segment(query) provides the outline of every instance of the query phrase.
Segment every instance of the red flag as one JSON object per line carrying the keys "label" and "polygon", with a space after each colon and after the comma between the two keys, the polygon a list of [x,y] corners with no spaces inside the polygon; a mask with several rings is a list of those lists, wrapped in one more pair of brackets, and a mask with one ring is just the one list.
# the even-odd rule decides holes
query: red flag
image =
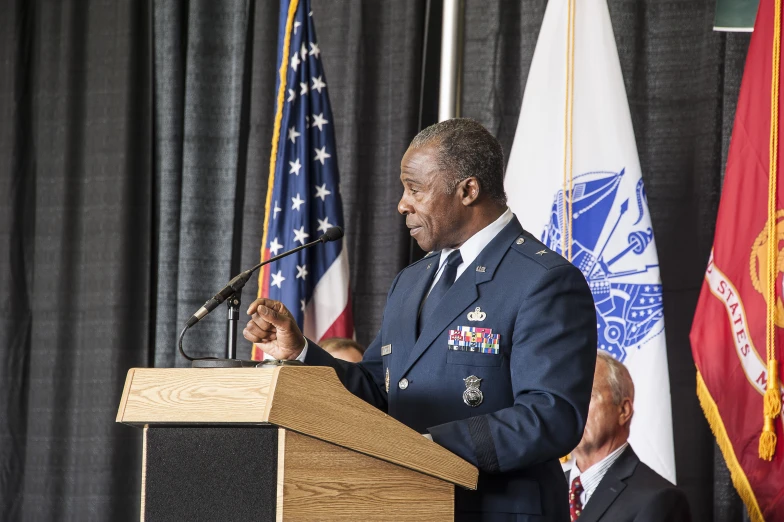
{"label": "red flag", "polygon": [[746,505],[753,521],[784,521],[784,503],[780,497],[784,488],[784,435],[781,418],[776,410],[780,405],[777,353],[784,337],[784,307],[781,296],[784,265],[784,206],[783,181],[778,176],[783,161],[777,134],[781,132],[780,105],[782,101],[779,86],[781,75],[779,60],[780,40],[781,0],[762,0],[747,57],[731,142],[713,247],[690,335],[693,355],[697,368],[697,392],[703,409],[727,463],[735,486]]}

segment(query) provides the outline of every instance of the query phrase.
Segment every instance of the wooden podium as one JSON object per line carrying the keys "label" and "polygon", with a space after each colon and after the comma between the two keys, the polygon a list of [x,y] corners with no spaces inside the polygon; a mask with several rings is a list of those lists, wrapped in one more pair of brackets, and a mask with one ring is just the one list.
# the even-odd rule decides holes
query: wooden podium
{"label": "wooden podium", "polygon": [[276,366],[259,368],[129,369],[116,421],[144,428],[142,476],[141,519],[148,522],[163,520],[255,520],[259,521],[332,520],[453,520],[454,486],[475,489],[479,473],[474,466],[351,394],[343,387],[332,368],[300,366]]}

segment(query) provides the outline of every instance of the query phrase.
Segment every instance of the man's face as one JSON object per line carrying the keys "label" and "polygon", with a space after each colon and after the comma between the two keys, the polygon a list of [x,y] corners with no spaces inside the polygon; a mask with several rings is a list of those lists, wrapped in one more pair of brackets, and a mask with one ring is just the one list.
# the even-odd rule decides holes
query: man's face
{"label": "man's face", "polygon": [[401,179],[404,191],[397,210],[406,217],[406,224],[410,230],[410,234],[425,252],[458,247],[461,242],[460,232],[464,207],[461,202],[459,191],[448,195],[443,173],[439,170],[437,160],[437,145],[429,144],[415,150],[409,149],[405,154],[401,162]]}
{"label": "man's face", "polygon": [[585,453],[589,454],[608,443],[611,439],[619,437],[624,429],[625,419],[622,406],[614,403],[611,389],[606,380],[608,370],[607,365],[604,361],[599,360],[596,366],[593,386],[586,425],[582,439],[578,445],[579,449]]}

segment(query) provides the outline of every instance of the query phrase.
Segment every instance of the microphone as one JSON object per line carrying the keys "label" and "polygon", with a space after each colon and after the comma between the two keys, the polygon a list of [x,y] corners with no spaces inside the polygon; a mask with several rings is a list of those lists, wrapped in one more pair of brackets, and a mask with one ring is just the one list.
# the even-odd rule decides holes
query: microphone
{"label": "microphone", "polygon": [[210,299],[195,313],[190,317],[186,323],[186,328],[190,328],[216,308],[236,292],[242,289],[255,271],[262,266],[290,255],[306,248],[308,248],[320,243],[325,243],[337,240],[343,237],[343,231],[341,227],[336,226],[328,228],[317,240],[300,246],[264,261],[234,277],[228,284]]}
{"label": "microphone", "polygon": [[342,228],[338,226],[327,228],[326,232],[316,241],[329,242],[334,241],[343,238],[343,232]]}

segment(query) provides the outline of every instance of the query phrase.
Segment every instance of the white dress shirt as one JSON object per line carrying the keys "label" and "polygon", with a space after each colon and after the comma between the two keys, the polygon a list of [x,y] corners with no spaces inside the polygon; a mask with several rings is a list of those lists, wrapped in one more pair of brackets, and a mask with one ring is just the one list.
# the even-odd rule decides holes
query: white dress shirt
{"label": "white dress shirt", "polygon": [[[472,236],[459,247],[462,263],[458,265],[456,274],[455,281],[463,274],[468,266],[472,264],[482,251],[515,216],[508,207],[505,212],[493,222]],[[438,271],[431,285],[430,291],[440,278],[446,263],[447,258],[455,249],[446,248],[441,251]]]}
{"label": "white dress shirt", "polygon": [[603,459],[586,470],[581,472],[576,464],[571,468],[569,482],[569,487],[571,491],[571,483],[579,476],[583,487],[583,491],[580,496],[581,503],[584,508],[592,495],[604,477],[609,468],[614,464],[629,444],[626,442]]}
{"label": "white dress shirt", "polygon": [[[472,236],[461,245],[459,249],[461,254],[462,262],[457,268],[455,281],[464,273],[466,269],[479,255],[482,251],[515,216],[508,207],[505,212],[493,222]],[[428,295],[430,291],[441,276],[446,260],[451,252],[456,249],[442,249],[440,257],[438,270],[429,290]],[[304,349],[296,359],[304,363],[308,348],[308,342],[306,338]]]}

